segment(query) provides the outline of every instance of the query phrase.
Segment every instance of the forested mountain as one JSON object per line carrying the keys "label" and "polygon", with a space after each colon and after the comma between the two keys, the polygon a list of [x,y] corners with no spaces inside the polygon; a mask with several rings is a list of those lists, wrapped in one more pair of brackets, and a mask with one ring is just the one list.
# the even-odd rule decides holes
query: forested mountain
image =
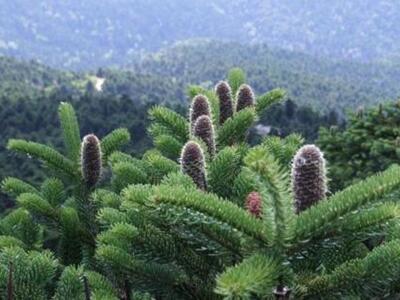
{"label": "forested mountain", "polygon": [[101,88],[103,94],[112,96],[125,95],[140,102],[169,103],[186,103],[185,89],[190,84],[200,84],[208,88],[224,77],[231,67],[240,67],[247,73],[249,82],[259,94],[277,87],[286,89],[291,100],[300,105],[310,105],[319,110],[327,111],[332,109],[342,113],[346,108],[354,109],[361,105],[367,106],[398,97],[400,93],[400,68],[379,63],[363,63],[320,59],[304,54],[288,51],[271,49],[265,45],[245,45],[229,42],[217,42],[209,40],[187,40],[153,53],[142,54],[122,70],[114,68],[101,68],[92,72],[82,72],[62,71],[47,67],[34,61],[24,62],[10,58],[0,57],[0,94],[5,95],[9,98],[27,97],[41,95],[47,95],[55,90],[60,90],[66,95],[75,95],[91,89]]}
{"label": "forested mountain", "polygon": [[318,56],[359,59],[365,61],[378,59],[387,60],[397,56],[400,48],[398,20],[400,16],[400,3],[395,1],[351,0],[320,1],[262,0],[215,0],[211,1],[193,0],[189,1],[175,0],[101,0],[37,1],[21,0],[9,1],[1,0],[0,5],[0,54],[39,59],[47,64],[54,66],[78,69],[108,65],[119,65],[134,58],[139,51],[157,50],[178,41],[194,38],[211,38],[217,40],[230,40],[243,43],[266,43],[270,46],[303,52]]}
{"label": "forested mountain", "polygon": [[42,101],[49,96],[56,94],[66,98],[73,96],[78,96],[87,93],[101,92],[104,96],[113,96],[122,95],[132,97],[136,103],[173,103],[182,101],[184,92],[176,85],[173,79],[164,77],[156,74],[141,74],[118,70],[106,69],[108,70],[99,69],[97,73],[91,72],[78,72],[59,70],[34,61],[23,61],[8,57],[0,57],[0,97],[12,102],[18,99],[26,99],[29,103],[29,99],[43,98]]}
{"label": "forested mountain", "polygon": [[309,55],[288,51],[271,49],[265,45],[244,45],[228,42],[218,42],[207,40],[190,40],[166,48],[153,54],[144,55],[135,63],[131,67],[135,72],[160,75],[169,78],[173,78],[183,86],[192,83],[201,83],[206,86],[212,84],[224,75],[231,67],[239,67],[245,70],[248,75],[249,81],[259,93],[277,87],[281,87],[287,90],[291,99],[302,105],[311,105],[318,109],[334,109],[338,111],[342,111],[347,108],[356,108],[360,105],[366,106],[386,100],[395,98],[400,95],[400,87],[398,83],[400,79],[400,68],[378,63],[361,63],[338,60],[318,59]]}
{"label": "forested mountain", "polygon": [[5,96],[10,99],[21,97],[29,97],[47,93],[57,87],[66,86],[71,86],[75,81],[79,80],[79,76],[71,72],[57,70],[38,63],[32,60],[28,62],[21,61],[8,57],[0,57],[0,95]]}

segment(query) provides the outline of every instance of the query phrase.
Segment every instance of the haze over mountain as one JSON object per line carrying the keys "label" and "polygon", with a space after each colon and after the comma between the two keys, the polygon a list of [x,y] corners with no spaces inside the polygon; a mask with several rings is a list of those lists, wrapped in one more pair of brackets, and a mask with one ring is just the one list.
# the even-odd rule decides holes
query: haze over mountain
{"label": "haze over mountain", "polygon": [[24,62],[11,58],[0,58],[0,94],[14,99],[14,94],[24,98],[34,95],[47,95],[55,90],[61,90],[66,96],[77,91],[94,90],[98,81],[102,82],[101,93],[108,95],[124,94],[140,102],[154,101],[156,103],[184,103],[188,100],[184,92],[189,84],[198,84],[211,89],[219,80],[224,79],[230,68],[240,67],[247,73],[248,81],[258,94],[279,87],[283,88],[288,92],[288,96],[299,105],[310,105],[321,111],[334,110],[341,113],[346,109],[354,109],[360,106],[368,106],[391,99],[395,99],[400,96],[400,68],[396,65],[388,65],[377,63],[369,63],[334,61],[327,59],[319,59],[309,55],[283,50],[274,50],[263,44],[249,46],[231,42],[219,42],[207,40],[191,40],[175,44],[153,53],[145,54],[124,67],[108,69],[102,68],[95,72],[74,72],[50,68],[36,62]]}
{"label": "haze over mountain", "polygon": [[269,46],[304,52],[314,56],[346,59],[350,58],[362,61],[381,60],[392,60],[400,50],[400,28],[397,22],[400,16],[400,1],[351,0],[319,1],[297,0],[215,0],[211,1],[195,0],[188,1],[178,0],[78,0],[60,1],[0,0],[0,54],[39,60],[52,66],[74,69],[94,68],[99,66],[122,65],[136,57],[138,52],[147,51],[154,51],[178,41],[194,38],[209,38],[219,40],[230,40],[242,43],[267,43]]}

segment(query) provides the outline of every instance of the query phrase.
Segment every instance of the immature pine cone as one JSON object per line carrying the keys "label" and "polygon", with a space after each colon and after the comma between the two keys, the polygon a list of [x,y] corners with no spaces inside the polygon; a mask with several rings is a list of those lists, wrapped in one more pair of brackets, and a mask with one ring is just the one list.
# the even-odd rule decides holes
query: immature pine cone
{"label": "immature pine cone", "polygon": [[100,146],[100,142],[98,138],[93,134],[89,134],[84,137],[81,147],[81,162],[82,174],[84,179],[86,183],[88,188],[94,187],[99,180],[102,172],[102,156]]}
{"label": "immature pine cone", "polygon": [[241,85],[238,91],[237,96],[236,112],[238,112],[243,109],[253,106],[255,102],[255,97],[253,92],[250,86],[249,86],[245,84]]}
{"label": "immature pine cone", "polygon": [[326,197],[327,190],[325,161],[322,153],[319,148],[314,145],[306,145],[298,150],[293,160],[292,173],[292,186],[294,194],[296,211],[299,213]]}
{"label": "immature pine cone", "polygon": [[200,116],[205,115],[210,117],[210,109],[209,102],[207,97],[203,95],[198,95],[193,98],[192,103],[190,109],[190,116],[189,114],[191,129],[192,131],[193,129],[196,121]]}
{"label": "immature pine cone", "polygon": [[252,215],[257,218],[261,218],[262,208],[262,200],[261,195],[257,192],[253,192],[249,193],[246,199],[246,208],[248,212]]}
{"label": "immature pine cone", "polygon": [[204,115],[199,117],[195,123],[193,134],[196,137],[200,138],[207,145],[207,149],[210,156],[212,158],[214,157],[216,149],[215,144],[215,138],[213,125],[211,120],[208,116]]}
{"label": "immature pine cone", "polygon": [[233,116],[233,109],[232,94],[231,89],[228,83],[224,81],[222,81],[217,84],[215,89],[219,102],[220,113],[219,118],[220,125],[224,124],[227,119]]}
{"label": "immature pine cone", "polygon": [[185,145],[182,150],[180,161],[181,163],[181,169],[183,173],[189,175],[192,179],[199,189],[206,190],[207,188],[205,169],[205,162],[204,155],[201,148],[198,143],[192,141],[188,141]]}

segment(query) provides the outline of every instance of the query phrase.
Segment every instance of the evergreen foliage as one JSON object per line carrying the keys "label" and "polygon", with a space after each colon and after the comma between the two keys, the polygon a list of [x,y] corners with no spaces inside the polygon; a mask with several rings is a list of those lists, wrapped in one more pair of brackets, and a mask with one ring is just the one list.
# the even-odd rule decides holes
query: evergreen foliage
{"label": "evergreen foliage", "polygon": [[324,152],[329,164],[330,175],[333,182],[331,187],[335,190],[341,188],[389,167],[393,163],[399,162],[399,144],[400,104],[398,101],[385,104],[369,108],[364,110],[362,115],[356,112],[350,112],[345,130],[336,127],[322,128],[319,133],[318,144]]}
{"label": "evergreen foliage", "polygon": [[[191,88],[192,98],[200,93],[206,95],[211,115],[198,115],[191,133],[192,113],[188,119],[168,108],[156,106],[150,110],[151,123],[149,131],[154,137],[156,148],[148,151],[138,158],[120,151],[119,147],[128,141],[130,133],[120,128],[99,140],[95,135],[86,135],[81,142],[76,115],[71,106],[62,103],[59,111],[63,131],[65,150],[58,151],[49,146],[22,140],[10,140],[9,148],[42,160],[51,174],[40,186],[10,177],[3,180],[2,189],[16,199],[18,207],[0,219],[0,296],[18,299],[266,299],[274,297],[302,299],[359,297],[363,299],[374,297],[395,297],[400,291],[400,234],[400,205],[385,198],[400,188],[400,168],[397,164],[331,195],[326,195],[327,185],[323,155],[315,145],[302,146],[303,139],[295,133],[284,138],[266,136],[257,147],[249,144],[247,133],[266,106],[275,102],[262,96],[249,106],[234,112],[222,125],[214,114],[220,100],[215,91]],[[244,73],[235,69],[228,77],[233,90],[243,88]],[[199,130],[204,120],[209,129],[214,127],[217,143],[211,154],[209,145],[213,131]],[[257,109],[257,100],[262,99],[261,108]],[[295,209],[296,202],[301,203],[301,209]],[[285,93],[278,92],[280,101]],[[293,159],[292,181],[290,174]]]}
{"label": "evergreen foliage", "polygon": [[[21,247],[25,249],[40,250],[44,248],[50,249],[59,262],[64,265],[77,264],[91,265],[94,252],[95,239],[98,229],[96,218],[97,205],[93,198],[94,185],[99,181],[103,160],[107,165],[107,157],[102,158],[100,144],[104,145],[108,155],[112,153],[129,140],[129,134],[122,129],[114,131],[101,142],[93,135],[85,136],[81,145],[80,131],[77,119],[72,106],[66,103],[60,103],[59,114],[63,134],[66,155],[46,145],[23,140],[9,140],[8,149],[20,152],[41,160],[54,177],[49,177],[38,187],[12,177],[7,178],[2,182],[3,191],[16,198],[19,208],[11,212],[1,220],[1,232],[3,239],[4,255],[11,255],[12,251],[24,251],[7,248],[12,247]],[[33,266],[34,272],[38,272],[43,283],[35,282],[35,278],[23,277],[24,272],[31,275],[26,263],[18,261],[13,264],[12,272],[16,279],[10,279],[14,290],[15,299],[47,299],[54,288],[52,281],[58,268],[58,261],[52,260],[54,270],[50,273],[50,267],[42,266],[49,269],[48,273],[40,271],[39,267]],[[29,253],[21,252],[21,259],[26,256],[28,260],[36,261],[50,264],[44,259],[54,259],[47,252],[39,253],[33,252]],[[62,276],[58,287],[67,291],[70,287],[68,282],[62,283]],[[68,295],[75,295],[61,293],[56,299],[71,299]],[[75,280],[79,282],[81,278],[77,275]],[[76,294],[73,299],[77,299],[81,296]]]}

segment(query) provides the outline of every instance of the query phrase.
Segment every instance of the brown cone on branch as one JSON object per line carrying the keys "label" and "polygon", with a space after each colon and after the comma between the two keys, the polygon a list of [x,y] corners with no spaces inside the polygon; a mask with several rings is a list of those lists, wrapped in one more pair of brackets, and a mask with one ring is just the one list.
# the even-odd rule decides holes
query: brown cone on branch
{"label": "brown cone on branch", "polygon": [[89,134],[84,137],[82,142],[81,149],[81,169],[83,178],[88,188],[91,188],[95,186],[99,180],[101,176],[102,170],[102,155],[101,151],[100,142],[98,138],[93,134]]}
{"label": "brown cone on branch", "polygon": [[216,149],[215,142],[215,137],[213,125],[211,120],[208,116],[204,115],[198,118],[195,123],[193,131],[193,135],[198,138],[200,139],[206,144],[207,148],[209,154],[211,159],[215,156]]}
{"label": "brown cone on branch", "polygon": [[220,125],[223,125],[228,118],[232,117],[233,113],[233,109],[232,92],[230,87],[228,83],[224,81],[222,81],[217,84],[215,89],[219,102],[219,110],[220,108],[219,117],[219,121]]}
{"label": "brown cone on branch", "polygon": [[262,210],[262,200],[261,195],[257,192],[250,192],[246,198],[246,202],[245,205],[248,212],[252,215],[257,218],[261,218]]}
{"label": "brown cone on branch", "polygon": [[206,190],[207,186],[205,170],[205,161],[203,152],[199,144],[195,142],[189,140],[184,146],[182,150],[180,161],[181,165],[181,169],[183,173],[191,177],[193,181],[200,190]]}
{"label": "brown cone on branch", "polygon": [[198,95],[193,98],[193,99],[191,104],[189,116],[190,122],[190,127],[193,133],[193,130],[196,120],[201,116],[205,115],[209,117],[211,116],[209,102],[207,97],[203,95]]}
{"label": "brown cone on branch", "polygon": [[295,201],[295,205],[297,213],[301,212],[325,198],[327,191],[327,185],[325,161],[323,154],[317,146],[313,145],[306,145],[298,150],[293,160],[292,171],[292,185]]}
{"label": "brown cone on branch", "polygon": [[248,107],[254,106],[255,102],[255,97],[253,92],[250,86],[245,84],[242,84],[239,89],[237,95],[236,113]]}

